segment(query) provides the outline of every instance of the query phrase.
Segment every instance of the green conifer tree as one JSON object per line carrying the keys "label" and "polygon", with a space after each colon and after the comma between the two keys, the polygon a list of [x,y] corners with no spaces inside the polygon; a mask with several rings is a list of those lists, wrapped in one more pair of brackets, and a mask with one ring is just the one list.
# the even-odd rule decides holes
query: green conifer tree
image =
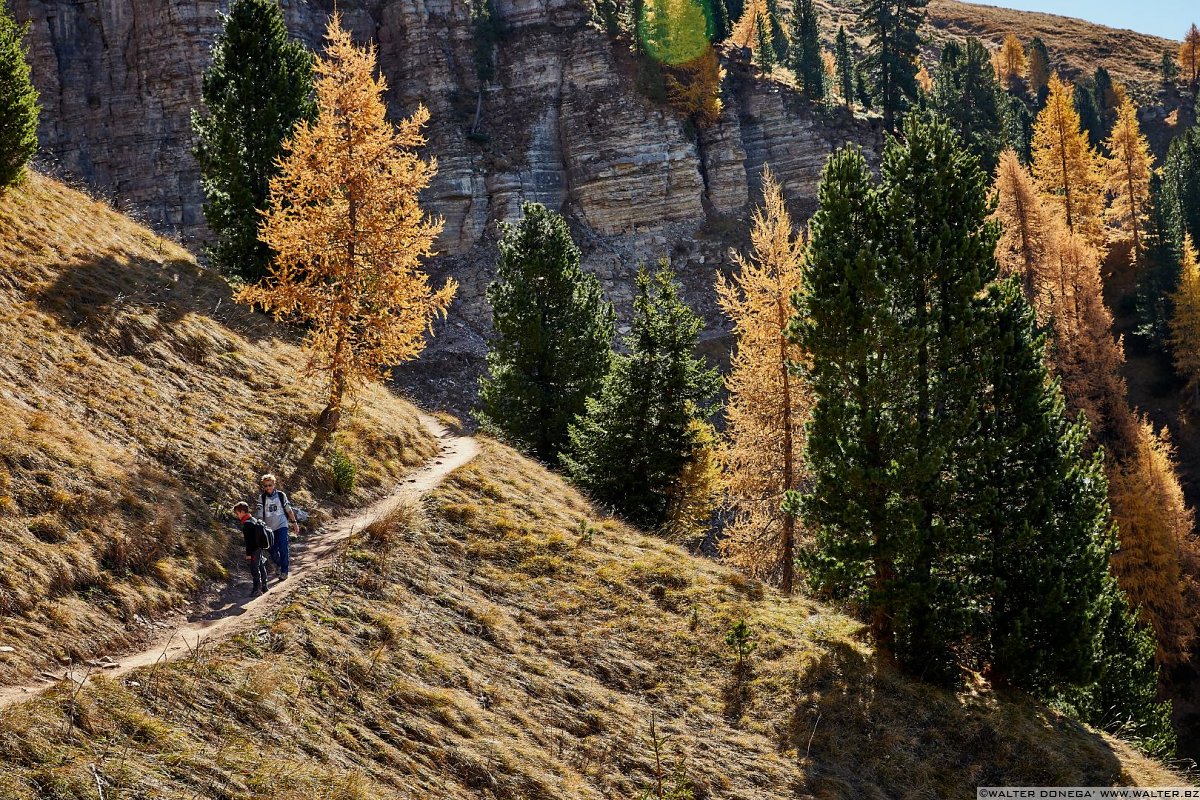
{"label": "green conifer tree", "polygon": [[855,93],[859,102],[866,111],[871,111],[873,107],[873,100],[870,88],[864,71],[860,63],[856,70],[856,78]]}
{"label": "green conifer tree", "polygon": [[1108,71],[1102,66],[1095,70],[1092,83],[1093,93],[1100,125],[1100,133],[1101,141],[1106,140],[1110,134],[1117,115],[1117,110],[1119,103],[1116,88]]}
{"label": "green conifer tree", "polygon": [[1098,677],[1095,667],[1109,611],[1109,558],[1115,546],[1115,529],[1109,510],[1102,452],[1087,453],[1089,429],[1083,416],[1071,423],[1058,382],[1051,379],[1045,361],[1046,332],[1040,328],[1015,276],[990,288],[986,304],[994,323],[989,327],[990,377],[981,388],[980,426],[974,434],[976,461],[964,493],[975,499],[979,531],[985,551],[976,568],[983,578],[978,608],[988,610],[977,619],[983,625],[975,639],[990,645],[985,655],[995,678],[1019,686],[1049,701],[1063,687],[1085,685]]}
{"label": "green conifer tree", "polygon": [[769,24],[764,15],[760,14],[755,16],[755,37],[754,60],[756,65],[763,74],[769,74],[776,64],[776,56]]}
{"label": "green conifer tree", "polygon": [[789,64],[796,77],[801,92],[811,100],[823,100],[825,96],[826,80],[821,50],[819,25],[817,14],[813,0],[799,0],[794,7],[791,22],[791,34]]}
{"label": "green conifer tree", "polygon": [[268,207],[269,181],[277,174],[278,160],[296,122],[316,118],[312,81],[312,55],[300,42],[290,41],[278,0],[234,0],[213,48],[211,63],[203,78],[202,97],[208,115],[193,111],[192,125],[196,138],[194,153],[201,170],[201,182],[206,198],[203,212],[216,239],[207,252],[213,266],[254,282],[265,276],[271,250],[257,238],[261,211]]}
{"label": "green conifer tree", "polygon": [[868,165],[856,146],[837,150],[826,163],[818,191],[818,207],[812,219],[802,289],[791,298],[796,311],[789,324],[789,335],[809,357],[802,371],[814,398],[804,458],[813,478],[811,492],[789,495],[785,505],[789,513],[802,513],[816,543],[803,559],[810,582],[820,591],[854,600],[867,610],[873,639],[886,658],[893,652],[899,531],[891,525],[890,508],[895,417],[885,411],[893,396],[887,354],[898,333],[883,278],[884,260],[879,202]]}
{"label": "green conifer tree", "polygon": [[705,0],[705,6],[710,28],[709,37],[714,44],[722,42],[730,36],[734,18],[731,18],[726,0]]}
{"label": "green conifer tree", "polygon": [[892,132],[897,131],[900,114],[918,96],[917,74],[920,39],[918,32],[928,0],[866,0],[859,18],[861,26],[870,36],[865,63],[872,82],[873,95],[878,99],[883,113],[885,130]]}
{"label": "green conifer tree", "polygon": [[568,427],[585,409],[586,399],[597,394],[610,365],[615,313],[605,300],[597,277],[582,271],[580,253],[572,240],[565,219],[540,204],[528,202],[522,206],[522,219],[515,225],[501,223],[497,277],[486,293],[492,308],[495,336],[487,357],[488,373],[480,379],[480,409],[475,414],[484,426],[499,431],[512,442],[547,463],[555,464],[567,444]]}
{"label": "green conifer tree", "polygon": [[38,95],[32,84],[23,39],[29,26],[17,24],[4,3],[0,1],[0,191],[23,180],[26,165],[37,151]]}
{"label": "green conifer tree", "polygon": [[988,51],[977,38],[969,37],[962,47],[952,39],[943,48],[932,94],[932,106],[951,126],[970,150],[978,157],[984,170],[990,174],[994,171],[1001,151],[1006,144],[1004,127],[1007,108],[1004,91],[996,78]]}
{"label": "green conifer tree", "polygon": [[1163,211],[1169,230],[1177,249],[1182,247],[1184,233],[1190,234],[1194,242],[1200,242],[1200,123],[1177,136],[1171,142],[1162,172],[1163,177],[1162,190]]}
{"label": "green conifer tree", "polygon": [[562,459],[573,480],[597,500],[615,509],[631,522],[652,529],[666,521],[674,486],[702,443],[703,426],[694,424],[708,417],[708,405],[719,387],[719,375],[694,354],[703,324],[701,319],[680,300],[673,274],[665,264],[652,276],[644,269],[637,277],[633,327],[625,342],[630,352],[616,356],[598,397],[588,400],[586,415],[570,428],[570,449]]}
{"label": "green conifer tree", "polygon": [[846,105],[852,107],[854,103],[855,89],[854,83],[856,70],[849,45],[848,36],[843,25],[839,27],[836,42],[835,58],[836,70],[836,78],[839,90]]}
{"label": "green conifer tree", "polygon": [[1138,276],[1136,304],[1138,321],[1137,335],[1153,350],[1170,358],[1170,321],[1174,313],[1172,298],[1180,279],[1180,252],[1182,240],[1178,227],[1169,220],[1161,172],[1151,174],[1150,201],[1147,207],[1147,223],[1145,231],[1145,250]]}
{"label": "green conifer tree", "polygon": [[1075,85],[1073,93],[1073,104],[1080,118],[1081,127],[1087,132],[1090,146],[1094,149],[1098,148],[1103,140],[1101,119],[1093,91],[1089,86],[1081,82]]}
{"label": "green conifer tree", "polygon": [[778,0],[765,0],[765,5],[767,12],[767,19],[774,57],[772,64],[786,63],[788,56],[789,47],[782,23],[783,17],[778,5]]}

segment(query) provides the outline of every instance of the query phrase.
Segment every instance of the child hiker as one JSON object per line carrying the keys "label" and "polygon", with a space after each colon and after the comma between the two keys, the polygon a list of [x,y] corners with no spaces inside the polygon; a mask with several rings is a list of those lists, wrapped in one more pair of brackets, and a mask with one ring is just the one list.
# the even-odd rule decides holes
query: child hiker
{"label": "child hiker", "polygon": [[245,546],[245,559],[249,562],[254,583],[249,596],[253,596],[260,591],[264,593],[269,590],[266,569],[266,553],[271,545],[271,533],[268,527],[249,514],[249,505],[245,502],[239,502],[234,507],[233,511],[241,523]]}
{"label": "child hiker", "polygon": [[288,576],[290,563],[289,554],[289,533],[291,526],[299,527],[296,518],[287,496],[284,492],[276,488],[277,481],[273,474],[262,475],[261,484],[262,488],[255,516],[263,521],[273,533],[273,542],[270,548],[270,555],[279,573],[279,580],[285,580]]}

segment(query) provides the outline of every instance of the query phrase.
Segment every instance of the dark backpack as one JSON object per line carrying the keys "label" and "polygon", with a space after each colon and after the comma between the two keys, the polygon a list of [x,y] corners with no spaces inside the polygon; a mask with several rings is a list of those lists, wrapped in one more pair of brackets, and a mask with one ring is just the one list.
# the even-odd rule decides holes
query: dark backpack
{"label": "dark backpack", "polygon": [[273,545],[273,532],[267,527],[263,521],[251,516],[244,524],[249,526],[257,541],[263,549],[270,549]]}

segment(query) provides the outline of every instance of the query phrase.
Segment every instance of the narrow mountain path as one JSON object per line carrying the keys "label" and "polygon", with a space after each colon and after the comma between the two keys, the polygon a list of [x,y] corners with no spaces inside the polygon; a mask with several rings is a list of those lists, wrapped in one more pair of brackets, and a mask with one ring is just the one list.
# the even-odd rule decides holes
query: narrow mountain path
{"label": "narrow mountain path", "polygon": [[181,624],[168,627],[143,650],[126,654],[118,658],[106,656],[56,671],[37,683],[0,687],[0,709],[30,698],[64,680],[79,686],[97,674],[118,677],[138,668],[186,657],[221,640],[249,629],[281,607],[316,575],[334,563],[344,545],[351,536],[436,488],[452,472],[472,460],[479,452],[478,444],[470,437],[452,435],[431,416],[420,414],[421,425],[440,442],[440,452],[421,468],[407,476],[393,493],[358,511],[335,520],[317,533],[293,545],[290,575],[286,582],[271,580],[269,592],[250,598],[246,596],[250,583],[248,571],[241,567],[229,585],[218,594],[196,603]]}

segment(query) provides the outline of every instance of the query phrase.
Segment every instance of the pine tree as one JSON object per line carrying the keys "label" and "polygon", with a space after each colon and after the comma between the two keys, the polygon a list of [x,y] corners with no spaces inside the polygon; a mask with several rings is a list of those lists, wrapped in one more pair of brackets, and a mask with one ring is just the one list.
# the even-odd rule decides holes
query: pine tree
{"label": "pine tree", "polygon": [[1080,118],[1071,101],[1071,85],[1062,82],[1055,73],[1050,79],[1050,92],[1045,106],[1038,116],[1034,126],[1033,157],[1033,173],[1043,191],[1063,209],[1066,226],[1097,245],[1103,241],[1101,214],[1103,201],[1097,158],[1080,129]]}
{"label": "pine tree", "polygon": [[1018,81],[1025,75],[1027,67],[1027,60],[1023,46],[1015,35],[1008,33],[1004,39],[998,57],[997,63],[999,67],[998,79],[1006,83]]}
{"label": "pine tree", "polygon": [[899,335],[883,279],[882,223],[877,190],[862,152],[851,146],[835,151],[827,161],[818,190],[818,207],[810,223],[811,234],[801,290],[794,295],[796,311],[789,325],[789,336],[806,356],[802,374],[814,398],[803,459],[813,477],[810,490],[788,495],[787,510],[800,511],[815,540],[815,547],[806,553],[810,581],[820,590],[857,600],[868,613],[872,637],[885,658],[893,657],[899,532],[888,513],[891,488],[895,416],[885,412],[894,390],[884,357]]}
{"label": "pine tree", "polygon": [[317,113],[312,96],[312,55],[300,42],[290,41],[278,0],[235,0],[213,47],[212,61],[203,78],[202,97],[208,115],[193,112],[192,125],[196,138],[194,153],[201,171],[201,184],[206,196],[203,212],[216,240],[208,249],[209,260],[218,269],[256,282],[266,274],[271,255],[270,247],[257,236],[262,211],[267,210],[271,179],[278,175],[278,160],[285,154],[284,144],[298,121],[311,121]]}
{"label": "pine tree", "polygon": [[1137,334],[1150,348],[1159,354],[1170,358],[1170,321],[1173,315],[1172,297],[1180,278],[1179,255],[1172,226],[1168,222],[1163,194],[1162,169],[1151,173],[1144,252],[1141,267],[1138,272],[1136,303],[1138,323]]}
{"label": "pine tree", "polygon": [[854,80],[856,71],[847,36],[844,26],[839,26],[836,42],[836,54],[835,58],[836,72],[836,82],[845,104],[849,107],[854,107]]}
{"label": "pine tree", "polygon": [[874,97],[878,98],[883,113],[885,130],[892,132],[897,130],[899,115],[917,95],[916,75],[918,70],[919,44],[918,29],[924,16],[923,11],[929,0],[867,0],[858,20],[870,37],[865,63],[871,78]]}
{"label": "pine tree", "polygon": [[580,252],[572,240],[565,219],[540,204],[528,202],[522,206],[522,219],[515,225],[502,223],[496,281],[488,288],[495,336],[487,357],[488,374],[481,378],[479,420],[545,462],[554,465],[567,444],[568,427],[585,409],[586,399],[597,394],[610,365],[615,316],[611,304],[605,301],[598,279],[582,270]]}
{"label": "pine tree", "polygon": [[977,589],[973,584],[973,560],[979,557],[973,527],[979,499],[958,492],[976,448],[969,434],[975,424],[981,374],[986,374],[989,355],[984,345],[992,321],[978,297],[998,273],[994,255],[999,227],[987,220],[991,212],[986,175],[945,123],[924,121],[914,115],[904,121],[905,142],[887,146],[881,164],[881,204],[885,233],[881,242],[889,257],[888,282],[892,305],[900,319],[901,336],[890,354],[892,387],[897,394],[890,406],[904,418],[893,433],[903,448],[894,458],[892,512],[902,540],[900,579],[905,589],[896,605],[897,654],[907,666],[930,677],[950,677],[955,671],[953,651],[971,624]]}
{"label": "pine tree", "polygon": [[385,81],[376,77],[375,47],[357,48],[335,12],[326,31],[326,56],[316,64],[318,117],[311,123],[301,120],[286,147],[288,153],[270,187],[270,203],[261,228],[262,239],[276,253],[268,279],[239,293],[239,300],[274,312],[277,317],[295,317],[310,325],[305,340],[310,369],[326,378],[329,399],[320,424],[331,432],[337,426],[345,397],[367,379],[376,377],[392,365],[419,356],[432,319],[446,311],[457,287],[452,280],[435,292],[430,289],[427,276],[419,269],[421,260],[431,255],[442,221],[427,219],[417,200],[436,172],[436,164],[419,158],[415,151],[426,143],[420,131],[430,115],[423,106],[396,128],[386,120]]}
{"label": "pine tree", "polygon": [[1117,118],[1104,148],[1112,155],[1105,163],[1106,175],[1106,189],[1114,199],[1108,213],[1120,229],[1131,234],[1133,243],[1132,259],[1140,263],[1142,248],[1142,229],[1146,221],[1146,207],[1149,201],[1152,160],[1147,141],[1140,131],[1136,109],[1129,97],[1124,97],[1117,109]]}
{"label": "pine tree", "polygon": [[1094,95],[1090,88],[1082,84],[1077,84],[1073,87],[1072,100],[1075,110],[1079,117],[1081,129],[1086,132],[1089,145],[1093,148],[1097,148],[1102,141],[1103,135],[1099,112]]}
{"label": "pine tree", "polygon": [[1194,22],[1185,35],[1183,41],[1180,46],[1178,58],[1180,67],[1186,82],[1194,88],[1200,80],[1200,30]]}
{"label": "pine tree", "polygon": [[1174,55],[1171,52],[1167,51],[1163,53],[1160,66],[1160,70],[1164,87],[1173,88],[1180,74],[1180,68]]}
{"label": "pine tree", "polygon": [[1039,108],[1044,104],[1052,71],[1048,50],[1045,44],[1038,36],[1031,40],[1027,50],[1027,74],[1030,89]]}
{"label": "pine tree", "polygon": [[1004,122],[1005,112],[1004,95],[992,69],[987,50],[977,38],[969,37],[963,46],[952,40],[944,46],[932,95],[932,107],[948,122],[967,146],[979,158],[984,171],[992,173],[1004,143]]}
{"label": "pine tree", "polygon": [[1200,265],[1191,235],[1185,235],[1184,244],[1180,261],[1178,287],[1172,295],[1173,314],[1170,320],[1170,334],[1171,348],[1177,373],[1186,381],[1195,406],[1200,409]]}
{"label": "pine tree", "polygon": [[792,593],[797,544],[795,517],[781,509],[787,493],[799,490],[806,473],[803,463],[804,428],[812,398],[790,366],[803,360],[801,350],[786,337],[793,293],[799,288],[803,262],[803,243],[786,209],[782,191],[768,169],[763,171],[764,205],[754,213],[750,257],[735,256],[736,273],[730,281],[718,275],[717,290],[720,306],[733,322],[736,345],[725,384],[727,391],[725,443],[722,453],[727,505],[734,514],[719,545],[727,561],[757,577],[777,580],[783,592]]}
{"label": "pine tree", "polygon": [[726,0],[706,0],[706,7],[708,8],[711,27],[710,39],[715,44],[721,43],[731,35],[733,24],[731,15]]}
{"label": "pine tree", "polygon": [[789,46],[782,22],[782,15],[778,6],[778,0],[764,0],[764,5],[773,51],[772,65],[787,61]]}
{"label": "pine tree", "polygon": [[754,56],[755,64],[763,74],[769,74],[773,69],[776,62],[774,46],[769,24],[765,13],[757,13],[754,18],[754,29],[755,39]]}
{"label": "pine tree", "polygon": [[9,186],[22,182],[26,165],[37,151],[38,95],[32,84],[23,39],[29,25],[18,25],[6,8],[4,3],[0,2],[0,194]]}
{"label": "pine tree", "polygon": [[798,0],[794,7],[792,17],[789,65],[796,77],[801,92],[811,100],[823,100],[825,95],[825,74],[822,57],[818,19],[813,0]]}
{"label": "pine tree", "polygon": [[1059,385],[1049,379],[1044,362],[1045,333],[1012,279],[991,287],[987,304],[994,320],[990,330],[991,373],[980,395],[980,427],[974,432],[976,465],[963,492],[977,499],[978,527],[985,551],[978,561],[984,610],[975,640],[990,643],[985,657],[994,678],[1015,684],[1049,700],[1060,687],[1086,684],[1097,677],[1095,663],[1108,614],[1108,560],[1115,546],[1114,528],[1108,506],[1101,452],[1088,456],[1088,429],[1085,421],[1069,422]]}
{"label": "pine tree", "polygon": [[859,102],[867,112],[871,111],[873,107],[873,100],[866,76],[861,64],[856,68],[855,83],[855,93]]}
{"label": "pine tree", "polygon": [[1116,119],[1118,109],[1126,94],[1122,86],[1113,83],[1111,76],[1103,66],[1096,68],[1092,82],[1093,94],[1100,123],[1099,137],[1102,141],[1110,136],[1112,127]]}
{"label": "pine tree", "polygon": [[1193,242],[1200,241],[1200,125],[1195,125],[1176,137],[1170,144],[1162,172],[1162,192],[1163,212],[1170,235],[1178,248],[1182,243],[1184,234],[1191,235]]}
{"label": "pine tree", "polygon": [[588,400],[586,414],[569,428],[570,448],[562,460],[573,480],[601,503],[609,505],[634,524],[653,529],[666,521],[672,497],[681,475],[700,447],[700,431],[694,423],[707,417],[707,408],[719,384],[719,377],[694,355],[703,321],[680,300],[673,273],[664,265],[653,277],[643,269],[637,279],[632,330],[625,342],[630,353],[616,356],[598,396]]}

